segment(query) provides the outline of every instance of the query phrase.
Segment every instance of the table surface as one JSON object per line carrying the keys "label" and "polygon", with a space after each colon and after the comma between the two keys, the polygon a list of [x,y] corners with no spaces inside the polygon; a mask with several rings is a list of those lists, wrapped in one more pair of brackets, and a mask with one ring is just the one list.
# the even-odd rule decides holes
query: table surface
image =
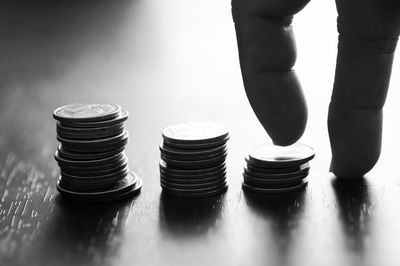
{"label": "table surface", "polygon": [[[0,265],[284,265],[400,265],[400,254],[397,239],[400,234],[400,178],[398,171],[400,144],[397,137],[400,131],[396,114],[400,111],[398,104],[399,62],[395,61],[388,100],[385,110],[384,139],[381,158],[376,167],[365,178],[352,182],[336,180],[328,171],[330,152],[326,126],[327,106],[333,79],[336,49],[335,12],[334,1],[314,1],[294,21],[299,54],[296,66],[308,100],[310,115],[307,130],[301,141],[314,147],[317,154],[311,165],[308,187],[302,192],[272,197],[258,197],[244,194],[241,189],[243,156],[251,147],[269,140],[257,121],[248,103],[242,86],[229,1],[137,0],[133,1],[45,1],[33,4],[28,1],[5,1],[0,4],[0,155]],[[127,150],[131,168],[145,180],[142,193],[136,198],[114,203],[92,204],[77,203],[63,199],[57,192],[55,186],[59,171],[53,155],[57,145],[53,110],[58,106],[74,102],[117,102],[131,113],[126,128],[131,133]],[[158,160],[162,129],[169,124],[197,120],[215,120],[225,123],[230,129],[228,164],[229,191],[223,196],[196,200],[170,198],[162,195],[159,183]]]}

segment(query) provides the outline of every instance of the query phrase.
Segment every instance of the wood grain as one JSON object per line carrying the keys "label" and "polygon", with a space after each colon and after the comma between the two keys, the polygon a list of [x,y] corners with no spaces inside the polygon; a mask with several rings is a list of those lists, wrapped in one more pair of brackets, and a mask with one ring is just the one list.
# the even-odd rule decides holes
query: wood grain
{"label": "wood grain", "polygon": [[[376,168],[364,179],[351,183],[338,181],[328,173],[330,155],[325,120],[317,121],[326,111],[327,105],[320,104],[321,98],[310,99],[310,123],[303,141],[315,148],[318,156],[312,161],[308,187],[300,193],[271,197],[257,197],[241,192],[243,157],[248,148],[269,140],[250,109],[242,87],[229,3],[221,1],[139,1],[50,1],[33,4],[29,1],[1,2],[0,10],[0,142],[0,265],[288,265],[398,265],[400,261],[397,238],[400,234],[398,156],[398,132],[388,119],[382,157]],[[60,105],[78,102],[110,102],[120,104],[131,113],[126,128],[131,133],[127,151],[131,168],[144,179],[144,188],[138,197],[124,201],[106,204],[87,204],[65,200],[57,193],[55,186],[59,171],[53,155],[57,145],[53,110]],[[158,161],[160,157],[158,146],[163,128],[168,125],[189,120],[214,120],[224,122],[230,129],[228,164],[229,191],[220,197],[195,200],[184,200],[164,196],[159,185]]]}

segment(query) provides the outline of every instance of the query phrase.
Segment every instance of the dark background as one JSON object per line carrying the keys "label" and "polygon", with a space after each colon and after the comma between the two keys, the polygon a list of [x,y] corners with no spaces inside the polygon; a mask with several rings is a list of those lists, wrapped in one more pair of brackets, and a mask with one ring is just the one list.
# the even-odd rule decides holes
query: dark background
{"label": "dark background", "polygon": [[[0,265],[270,265],[400,265],[400,255],[398,241],[400,234],[400,177],[398,173],[400,143],[398,126],[400,70],[396,59],[385,114],[383,151],[379,163],[366,178],[355,182],[339,182],[328,171],[330,152],[326,126],[326,115],[333,78],[336,52],[335,8],[333,0],[314,1],[294,20],[299,56],[296,66],[308,101],[310,114],[307,130],[301,141],[314,147],[318,156],[312,161],[308,188],[303,192],[275,197],[258,198],[244,195],[241,189],[241,172],[246,151],[255,145],[269,140],[252,112],[243,91],[229,1],[159,0],[112,1],[0,1]],[[74,203],[61,199],[55,188],[58,170],[53,154],[57,146],[52,112],[56,107],[73,102],[108,102],[120,104],[131,113],[126,127],[130,133],[130,142],[127,148],[131,168],[143,178],[144,185],[141,195],[132,200],[107,204],[90,204]],[[163,197],[160,192],[158,166],[161,131],[167,125],[190,120],[215,120],[225,123],[230,130],[228,165],[229,190],[224,196],[200,200],[185,200]]]}

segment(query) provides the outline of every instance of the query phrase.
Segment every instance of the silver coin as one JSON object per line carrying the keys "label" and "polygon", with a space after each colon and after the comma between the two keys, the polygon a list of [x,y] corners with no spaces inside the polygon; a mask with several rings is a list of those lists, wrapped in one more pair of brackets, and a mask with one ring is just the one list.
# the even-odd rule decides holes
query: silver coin
{"label": "silver coin", "polygon": [[225,145],[230,138],[229,135],[223,139],[218,140],[216,141],[200,143],[201,142],[196,142],[188,143],[190,142],[182,143],[175,142],[164,138],[164,144],[165,144],[170,147],[183,150],[195,150],[195,149],[199,150],[213,148],[218,148]]}
{"label": "silver coin", "polygon": [[301,175],[305,173],[308,173],[310,168],[309,163],[306,163],[301,165],[299,170],[287,173],[263,173],[255,172],[251,170],[246,166],[244,168],[244,172],[245,174],[256,178],[267,179],[272,179],[279,180]]}
{"label": "silver coin", "polygon": [[117,116],[111,119],[103,121],[91,122],[71,121],[67,121],[57,122],[57,125],[81,129],[86,128],[94,128],[107,127],[115,125],[124,122],[128,119],[129,113],[129,112],[123,109],[121,109]]}
{"label": "silver coin", "polygon": [[215,122],[189,122],[181,124],[172,125],[165,128],[162,133],[164,139],[171,142],[184,143],[201,143],[214,142],[225,138],[230,134],[225,126]]}
{"label": "silver coin", "polygon": [[220,165],[224,163],[226,159],[228,153],[224,153],[218,157],[204,160],[185,160],[187,161],[181,160],[175,160],[162,157],[162,160],[166,163],[169,168],[187,169],[191,170],[192,169],[206,169],[211,167]]}
{"label": "silver coin", "polygon": [[193,178],[189,176],[185,178],[174,178],[174,176],[161,172],[160,173],[160,177],[173,183],[186,184],[199,184],[212,182],[223,179],[226,179],[227,174],[225,170],[213,176],[210,176],[202,178]]}
{"label": "silver coin", "polygon": [[215,190],[220,189],[227,186],[228,184],[226,180],[222,181],[224,182],[221,182],[215,186],[206,188],[185,188],[187,189],[179,188],[173,188],[170,186],[164,183],[160,183],[160,185],[164,191],[186,194],[193,193],[193,194],[204,193],[210,192]]}
{"label": "silver coin", "polygon": [[143,182],[141,178],[137,177],[137,181],[133,187],[132,187],[128,190],[118,194],[114,195],[111,197],[92,198],[88,198],[82,199],[92,202],[108,202],[126,199],[138,195],[141,191],[142,185],[143,187]]}
{"label": "silver coin", "polygon": [[124,122],[117,124],[109,126],[104,127],[92,128],[84,128],[72,127],[68,127],[57,121],[57,125],[56,130],[58,134],[66,134],[74,136],[88,136],[102,134],[115,134],[114,132],[123,130],[124,126],[125,126]]}
{"label": "silver coin", "polygon": [[165,142],[161,142],[159,146],[160,151],[163,155],[167,156],[176,157],[198,157],[207,156],[222,152],[226,152],[227,147],[226,143],[225,145],[209,148],[203,149],[180,149],[168,146]]}
{"label": "silver coin", "polygon": [[91,160],[75,160],[61,157],[58,151],[58,150],[54,153],[54,157],[57,162],[60,166],[73,166],[71,167],[78,166],[99,166],[121,160],[125,157],[125,153],[124,151],[118,154],[106,158]]}
{"label": "silver coin", "polygon": [[250,186],[244,183],[242,183],[242,186],[243,190],[256,193],[265,194],[278,194],[292,192],[303,189],[307,186],[308,182],[307,180],[303,179],[303,181],[297,185],[291,186],[293,187],[279,188],[262,188]]}
{"label": "silver coin", "polygon": [[69,173],[73,175],[87,175],[105,172],[113,172],[116,168],[118,169],[128,164],[128,158],[125,154],[122,158],[112,162],[104,164],[104,163],[97,165],[68,165],[63,165],[60,167],[61,171]]}
{"label": "silver coin", "polygon": [[217,158],[225,154],[227,154],[227,149],[226,149],[216,153],[203,156],[192,156],[188,155],[188,156],[181,155],[177,155],[167,154],[163,152],[161,152],[161,159],[165,160],[169,160],[186,161],[199,161],[212,159]]}
{"label": "silver coin", "polygon": [[195,178],[194,176],[211,175],[212,175],[217,171],[219,171],[223,169],[227,169],[225,163],[222,163],[216,166],[210,166],[209,168],[203,169],[199,168],[181,169],[177,169],[168,167],[167,163],[162,160],[161,159],[159,163],[160,167],[160,171],[164,171],[165,173],[180,176],[183,178],[186,176],[192,176]]}
{"label": "silver coin", "polygon": [[126,172],[124,175],[121,175],[110,178],[109,179],[93,180],[82,182],[74,180],[72,180],[67,177],[61,175],[59,179],[59,182],[64,189],[75,191],[90,191],[102,189],[113,186],[115,183],[124,178],[127,174]]}
{"label": "silver coin", "polygon": [[302,164],[310,160],[315,156],[315,152],[311,147],[304,144],[297,143],[290,146],[277,146],[270,143],[269,143],[258,146],[249,152],[249,162],[260,166],[269,167],[284,167]]}
{"label": "silver coin", "polygon": [[107,158],[120,153],[124,151],[125,147],[126,146],[119,147],[115,149],[108,152],[96,153],[79,153],[66,151],[62,146],[61,143],[57,149],[58,152],[61,157],[73,160],[91,160],[102,159]]}
{"label": "silver coin", "polygon": [[73,121],[80,122],[90,122],[101,121],[113,118],[117,116],[121,110],[120,106],[113,104],[94,104],[78,103],[63,106],[56,109],[53,114],[54,118],[60,121],[75,122]]}
{"label": "silver coin", "polygon": [[208,182],[198,183],[185,183],[187,184],[181,183],[176,183],[171,181],[171,180],[164,178],[161,176],[160,180],[160,184],[165,185],[173,189],[186,189],[190,190],[191,189],[199,189],[214,188],[223,183],[227,181],[225,176],[219,179]]}
{"label": "silver coin", "polygon": [[162,193],[171,196],[182,198],[201,198],[218,196],[224,193],[228,190],[228,183],[226,183],[226,185],[220,188],[216,188],[215,190],[204,192],[199,193],[195,193],[191,192],[187,193],[178,192],[163,188],[163,189]]}
{"label": "silver coin", "polygon": [[125,130],[123,132],[118,135],[105,138],[95,139],[73,139],[63,138],[59,136],[57,136],[57,140],[62,143],[63,147],[69,146],[73,146],[81,148],[88,147],[100,147],[105,145],[109,145],[117,143],[120,141],[129,137],[129,132]]}
{"label": "silver coin", "polygon": [[297,176],[292,177],[283,179],[268,179],[256,178],[247,174],[243,173],[243,182],[248,185],[255,187],[263,187],[268,188],[268,186],[272,187],[276,185],[279,185],[283,187],[287,187],[291,184],[297,183],[300,181],[305,179],[308,175],[308,173],[304,173]]}
{"label": "silver coin", "polygon": [[69,190],[62,187],[62,183],[60,183],[60,179],[57,183],[57,188],[60,193],[64,195],[70,196],[85,197],[97,197],[95,198],[103,197],[112,196],[110,195],[121,193],[127,190],[128,190],[135,185],[138,180],[138,179],[137,175],[131,172],[130,171],[128,175],[127,175],[122,179],[118,181],[112,186],[108,188],[104,189],[94,190],[89,192],[85,192],[75,191]]}

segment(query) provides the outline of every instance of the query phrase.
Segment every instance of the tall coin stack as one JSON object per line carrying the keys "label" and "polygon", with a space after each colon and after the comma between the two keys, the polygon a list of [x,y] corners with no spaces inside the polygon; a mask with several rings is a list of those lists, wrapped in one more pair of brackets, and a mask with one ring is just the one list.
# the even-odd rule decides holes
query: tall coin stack
{"label": "tall coin stack", "polygon": [[142,186],[142,180],[134,173],[129,171],[128,159],[125,153],[125,147],[128,142],[128,132],[123,128],[128,116],[128,112],[117,105],[111,104],[86,104],[78,103],[60,107],[54,111],[53,116],[57,121],[57,140],[61,143],[55,153],[55,158],[60,168],[60,177],[57,184],[58,191],[64,196],[72,199],[95,202],[102,201],[113,201],[129,197],[139,193]]}
{"label": "tall coin stack", "polygon": [[300,190],[305,188],[307,184],[307,178],[310,167],[308,162],[316,155],[312,148],[303,144],[296,144],[286,147],[276,146],[272,144],[265,144],[257,147],[252,150],[244,157],[247,164],[244,168],[243,176],[244,178],[242,186],[245,191],[264,194],[270,194],[285,193]]}
{"label": "tall coin stack", "polygon": [[171,195],[186,198],[198,198],[218,195],[223,193],[227,190],[228,186],[226,178],[226,166],[225,162],[227,154],[227,142],[229,138],[229,132],[223,125],[213,122],[191,122],[187,123],[169,126],[164,129],[162,135],[164,140],[160,145],[161,158],[160,165],[160,183],[164,193]]}

